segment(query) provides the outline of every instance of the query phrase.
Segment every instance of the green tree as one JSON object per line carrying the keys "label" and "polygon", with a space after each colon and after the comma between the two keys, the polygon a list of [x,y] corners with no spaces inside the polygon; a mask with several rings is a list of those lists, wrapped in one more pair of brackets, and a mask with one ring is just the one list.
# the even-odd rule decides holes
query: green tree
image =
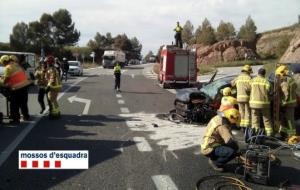
{"label": "green tree", "polygon": [[141,55],[142,47],[142,45],[136,37],[134,37],[130,39],[130,41],[132,48],[132,55],[133,59],[140,59]]}
{"label": "green tree", "polygon": [[250,41],[254,41],[256,38],[256,32],[257,28],[252,18],[250,17],[252,16],[248,16],[244,25],[242,25],[238,34],[238,38],[241,39],[249,40]]}
{"label": "green tree", "polygon": [[151,50],[145,55],[144,60],[148,62],[149,62],[149,58],[153,56],[154,55],[152,51]]}
{"label": "green tree", "polygon": [[183,27],[182,33],[182,37],[183,43],[185,43],[189,45],[192,43],[193,33],[194,28],[192,24],[188,19]]}
{"label": "green tree", "polygon": [[232,23],[228,22],[226,23],[222,20],[221,20],[218,27],[217,28],[216,37],[217,41],[227,40],[233,38],[235,35],[235,29]]}
{"label": "green tree", "polygon": [[128,38],[126,34],[120,34],[116,36],[114,40],[114,45],[116,49],[119,49],[125,51],[130,51],[132,50],[132,46],[131,42]]}
{"label": "green tree", "polygon": [[0,42],[0,50],[5,51],[10,51],[11,50],[10,43],[8,43]]}
{"label": "green tree", "polygon": [[75,28],[75,24],[72,20],[71,15],[66,9],[59,9],[59,10],[53,13],[52,18],[53,24],[50,29],[51,33],[51,37],[53,38],[54,44],[55,45],[59,47],[67,46],[76,44],[78,41],[80,36],[80,32],[76,29]]}
{"label": "green tree", "polygon": [[196,31],[196,42],[199,43],[206,45],[210,45],[216,42],[215,32],[213,28],[207,18],[206,17],[202,23],[201,28],[200,25]]}
{"label": "green tree", "polygon": [[30,45],[30,41],[28,37],[28,32],[29,28],[27,24],[23,22],[19,23],[17,23],[13,28],[12,33],[10,36],[10,45],[13,50],[18,51],[28,51],[29,45]]}

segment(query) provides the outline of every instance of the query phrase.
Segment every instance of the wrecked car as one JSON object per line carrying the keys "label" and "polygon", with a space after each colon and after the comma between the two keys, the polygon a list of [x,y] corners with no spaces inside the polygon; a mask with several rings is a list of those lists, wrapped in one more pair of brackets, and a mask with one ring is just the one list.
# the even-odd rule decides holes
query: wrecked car
{"label": "wrecked car", "polygon": [[[175,108],[174,112],[178,118],[186,122],[197,122],[202,123],[207,122],[215,115],[220,106],[222,95],[221,90],[226,87],[231,87],[231,81],[237,76],[229,76],[221,78],[214,80],[216,73],[215,73],[211,80],[207,83],[197,88],[187,88],[178,90],[174,103]],[[233,90],[233,95],[237,94]]]}

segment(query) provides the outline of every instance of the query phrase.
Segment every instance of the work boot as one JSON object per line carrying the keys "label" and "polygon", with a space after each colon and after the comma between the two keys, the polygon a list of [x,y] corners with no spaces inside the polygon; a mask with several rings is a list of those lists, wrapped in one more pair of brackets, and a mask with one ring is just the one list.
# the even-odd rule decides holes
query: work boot
{"label": "work boot", "polygon": [[221,167],[219,167],[216,165],[214,163],[210,158],[208,161],[209,164],[214,170],[219,172],[223,172],[225,170]]}

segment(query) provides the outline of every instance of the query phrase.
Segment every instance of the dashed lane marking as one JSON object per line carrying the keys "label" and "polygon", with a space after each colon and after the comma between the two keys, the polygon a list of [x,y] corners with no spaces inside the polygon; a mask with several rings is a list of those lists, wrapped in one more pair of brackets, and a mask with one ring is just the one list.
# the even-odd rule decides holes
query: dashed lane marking
{"label": "dashed lane marking", "polygon": [[120,94],[116,94],[117,99],[118,98],[122,98],[122,95]]}
{"label": "dashed lane marking", "polygon": [[136,143],[137,147],[140,152],[148,152],[152,151],[152,149],[150,145],[147,140],[143,137],[133,137],[134,142]]}
{"label": "dashed lane marking", "polygon": [[[37,115],[33,121],[29,122],[29,124],[23,128],[25,129],[16,137],[12,143],[8,145],[8,146],[0,155],[0,167],[7,159],[10,155],[20,143],[29,133],[37,123],[41,120],[42,116]],[[82,81],[88,78],[86,77],[84,77],[70,85],[68,88],[58,95],[57,99],[59,100],[63,95],[73,87]]]}
{"label": "dashed lane marking", "polygon": [[119,99],[118,102],[118,104],[125,104],[125,101],[121,99]]}
{"label": "dashed lane marking", "polygon": [[152,176],[152,179],[157,189],[158,190],[178,190],[177,186],[175,184],[170,177],[171,176],[165,175],[154,175],[156,176]]}
{"label": "dashed lane marking", "polygon": [[129,109],[126,107],[122,107],[120,108],[121,112],[122,113],[130,113]]}
{"label": "dashed lane marking", "polygon": [[133,74],[130,76],[133,78],[135,78],[135,75]]}

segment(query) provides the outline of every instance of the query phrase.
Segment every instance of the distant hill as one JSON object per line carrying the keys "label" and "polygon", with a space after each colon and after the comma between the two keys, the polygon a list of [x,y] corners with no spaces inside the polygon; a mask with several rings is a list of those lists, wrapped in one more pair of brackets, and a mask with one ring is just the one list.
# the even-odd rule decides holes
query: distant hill
{"label": "distant hill", "polygon": [[266,59],[270,58],[273,59],[278,59],[282,56],[289,46],[291,41],[295,36],[298,33],[300,33],[300,24],[294,24],[294,25],[268,31],[258,34],[258,39],[256,45],[256,52],[259,56],[260,57]]}

